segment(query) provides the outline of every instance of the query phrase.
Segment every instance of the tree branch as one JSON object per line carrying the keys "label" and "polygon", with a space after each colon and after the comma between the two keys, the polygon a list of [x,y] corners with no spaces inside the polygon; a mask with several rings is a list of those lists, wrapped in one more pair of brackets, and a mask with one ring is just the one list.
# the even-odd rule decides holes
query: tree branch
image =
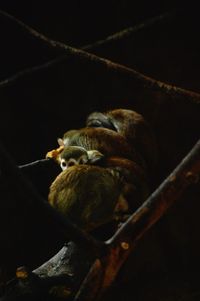
{"label": "tree branch", "polygon": [[[108,248],[108,253],[103,257],[98,260],[98,266],[96,260],[87,277],[83,283],[75,299],[77,301],[98,300],[108,286],[109,287],[114,280],[120,268],[135,247],[138,241],[152,225],[156,223],[171,205],[175,203],[183,193],[188,186],[199,181],[200,169],[200,139],[189,153],[168,177],[158,188],[144,203],[126,222],[115,234],[110,240],[106,241],[106,244]],[[89,289],[92,281],[94,287],[97,289],[91,293]],[[102,276],[97,277],[97,274]]]}
{"label": "tree branch", "polygon": [[51,159],[39,159],[41,160],[37,160],[27,164],[25,164],[18,166],[20,170],[21,168],[22,170],[27,168],[40,166],[46,164],[48,164],[49,163]]}
{"label": "tree branch", "polygon": [[[77,59],[92,63],[104,67],[108,71],[115,73],[124,75],[133,80],[140,86],[155,90],[161,91],[171,96],[180,97],[196,103],[200,103],[200,94],[195,92],[178,87],[171,85],[165,83],[154,79],[123,65],[113,62],[109,60],[76,48],[67,45],[61,42],[50,39],[25,24],[19,20],[12,16],[7,13],[0,11],[0,14],[11,20],[17,24],[26,31],[33,36],[42,41],[47,45],[53,48],[65,50],[66,54],[76,57]],[[2,86],[5,85],[5,80],[4,83]]]}
{"label": "tree branch", "polygon": [[31,74],[53,66],[58,63],[63,61],[69,58],[69,56],[63,55],[64,56],[60,56],[50,61],[43,63],[43,64],[28,68],[24,69],[9,77],[1,81],[0,82],[0,88],[3,88],[8,86],[15,82],[17,80]]}
{"label": "tree branch", "polygon": [[[130,27],[118,32],[113,34],[102,40],[97,41],[91,44],[90,44],[80,47],[80,49],[85,50],[91,50],[100,46],[105,45],[111,42],[111,41],[115,41],[120,40],[149,27],[160,21],[162,22],[163,21],[167,18],[173,17],[174,13],[172,12],[168,12],[161,15],[152,18],[147,20],[146,21],[135,26]],[[56,64],[66,60],[70,58],[70,55],[64,55],[57,57],[54,59],[39,65],[29,68],[22,70],[0,82],[0,88],[6,87],[6,86],[10,85],[17,80],[27,75],[37,72],[55,65]],[[0,15],[2,15],[8,18],[12,17],[13,22],[16,19],[5,12],[0,10]]]}
{"label": "tree branch", "polygon": [[162,22],[169,18],[170,18],[175,15],[175,12],[168,12],[160,15],[146,20],[142,23],[138,24],[134,26],[129,27],[125,29],[110,35],[104,39],[97,41],[91,44],[86,45],[80,48],[83,50],[89,50],[100,46],[105,45],[111,42],[120,40],[128,37],[134,34],[151,26],[157,23],[158,22]]}

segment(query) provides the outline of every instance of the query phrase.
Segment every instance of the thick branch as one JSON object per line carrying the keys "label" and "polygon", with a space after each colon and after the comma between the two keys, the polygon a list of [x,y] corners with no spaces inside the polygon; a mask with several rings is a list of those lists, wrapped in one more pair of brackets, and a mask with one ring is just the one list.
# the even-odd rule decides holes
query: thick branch
{"label": "thick branch", "polygon": [[147,229],[151,227],[165,212],[180,196],[185,190],[188,186],[199,181],[200,169],[200,139],[189,153],[176,168],[167,178],[147,200],[129,219],[116,233],[113,238],[106,243],[112,246],[116,245],[127,239],[135,244],[136,240],[140,238]]}
{"label": "thick branch", "polygon": [[[76,297],[76,301],[82,301],[90,299],[91,301],[99,297],[107,287],[109,287],[114,280],[120,268],[136,245],[138,241],[145,233],[166,211],[183,193],[188,186],[199,181],[200,167],[200,139],[198,142],[178,166],[169,176],[147,200],[127,221],[116,233],[111,239],[106,242],[108,249],[108,254],[98,262],[98,273],[103,276],[99,279],[96,278],[97,270],[96,261],[94,264],[94,268],[92,267],[89,275],[88,275]],[[93,286],[99,288],[91,294],[88,290],[91,284],[93,280]]]}
{"label": "thick branch", "polygon": [[200,94],[195,92],[178,87],[166,84],[166,83],[159,81],[147,76],[121,64],[115,63],[109,60],[87,52],[80,49],[74,48],[63,43],[58,41],[52,40],[28,26],[14,17],[4,12],[0,11],[0,13],[8,18],[13,21],[26,31],[33,36],[46,43],[46,45],[53,47],[53,48],[65,50],[66,54],[74,56],[78,59],[86,61],[91,63],[95,63],[97,65],[102,66],[108,70],[115,73],[124,75],[135,81],[140,85],[146,87],[150,89],[158,90],[173,96],[184,98],[194,102],[199,103],[200,101]]}

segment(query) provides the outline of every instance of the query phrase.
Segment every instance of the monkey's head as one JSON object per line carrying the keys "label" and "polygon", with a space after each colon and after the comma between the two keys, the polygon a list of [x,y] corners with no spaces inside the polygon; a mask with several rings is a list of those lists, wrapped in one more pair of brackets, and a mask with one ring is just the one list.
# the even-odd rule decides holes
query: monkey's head
{"label": "monkey's head", "polygon": [[87,151],[85,148],[77,146],[66,146],[60,154],[58,158],[58,161],[62,170],[64,170],[71,166],[75,165],[84,164],[89,164],[93,165],[94,164],[98,161],[102,160],[104,156],[103,154],[96,150],[93,150]]}

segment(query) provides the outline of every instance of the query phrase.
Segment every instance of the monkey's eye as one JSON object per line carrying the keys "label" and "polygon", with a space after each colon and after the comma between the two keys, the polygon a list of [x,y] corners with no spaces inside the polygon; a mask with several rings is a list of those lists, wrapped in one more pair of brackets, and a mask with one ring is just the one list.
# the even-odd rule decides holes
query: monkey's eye
{"label": "monkey's eye", "polygon": [[60,165],[63,171],[64,170],[67,168],[67,164],[65,160],[61,160],[61,164]]}
{"label": "monkey's eye", "polygon": [[77,164],[77,161],[73,159],[70,159],[68,162],[67,167],[69,167],[73,166]]}

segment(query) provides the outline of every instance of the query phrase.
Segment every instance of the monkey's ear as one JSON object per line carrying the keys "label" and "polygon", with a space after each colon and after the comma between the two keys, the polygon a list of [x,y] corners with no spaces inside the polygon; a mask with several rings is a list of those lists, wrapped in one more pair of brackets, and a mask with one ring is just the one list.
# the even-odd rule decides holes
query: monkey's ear
{"label": "monkey's ear", "polygon": [[104,157],[104,155],[98,151],[96,150],[91,150],[87,151],[87,152],[90,165],[91,164],[95,164],[100,162]]}
{"label": "monkey's ear", "polygon": [[57,141],[60,146],[64,146],[64,141],[60,138],[58,138]]}

